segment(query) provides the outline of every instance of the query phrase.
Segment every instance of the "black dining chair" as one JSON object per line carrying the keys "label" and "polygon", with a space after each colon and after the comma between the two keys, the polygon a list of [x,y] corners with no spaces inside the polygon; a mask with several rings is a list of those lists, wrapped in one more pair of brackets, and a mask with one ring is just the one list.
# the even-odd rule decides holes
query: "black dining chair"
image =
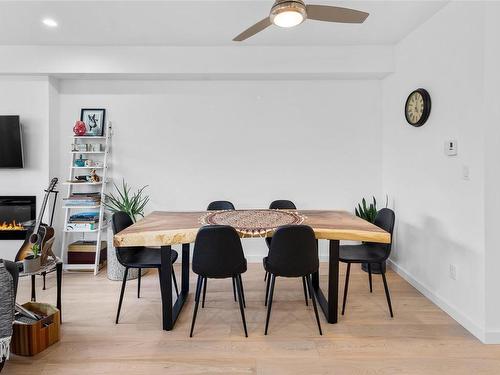
{"label": "black dining chair", "polygon": [[312,286],[311,275],[319,270],[319,262],[317,244],[314,232],[311,227],[304,225],[287,225],[278,228],[274,234],[271,244],[269,255],[263,261],[265,269],[269,274],[266,291],[266,299],[268,299],[267,314],[265,329],[265,335],[267,335],[273,299],[276,277],[305,278],[309,290],[309,294],[312,300],[317,323],[320,335],[322,335],[322,331],[317,308],[315,293]]}
{"label": "black dining chair", "polygon": [[[296,206],[292,201],[288,200],[275,200],[270,204],[269,209],[280,209],[297,210]],[[305,276],[302,280],[306,305],[307,307],[308,305],[308,300],[306,283]],[[265,240],[268,247],[268,249],[270,249],[272,238],[273,237],[266,237]],[[269,276],[267,271],[265,274],[264,281],[266,281],[268,276]],[[265,307],[267,304],[267,297],[265,301]]]}
{"label": "black dining chair", "polygon": [[[220,200],[222,201],[214,201],[209,204],[207,208],[207,211],[227,210],[235,210],[235,206],[232,202],[228,201]],[[205,304],[206,291],[207,285],[207,280],[204,281],[203,287],[202,308],[204,308]],[[233,282],[233,295],[235,303],[237,301],[236,290],[236,285],[234,279]],[[243,295],[243,301],[244,307],[246,307],[246,303],[244,298],[244,294]]]}
{"label": "black dining chair", "polygon": [[232,202],[226,201],[220,200],[222,201],[214,201],[209,204],[207,208],[208,211],[219,210],[236,210]]}
{"label": "black dining chair", "polygon": [[344,315],[347,297],[351,263],[366,263],[368,267],[370,294],[372,291],[372,277],[371,266],[374,264],[379,264],[384,285],[385,292],[391,318],[393,317],[393,313],[390,295],[385,273],[385,269],[382,268],[382,264],[389,258],[391,252],[392,242],[392,237],[395,220],[395,213],[390,209],[384,208],[377,212],[375,219],[374,224],[387,232],[391,234],[391,243],[388,244],[374,243],[369,242],[358,245],[342,245],[339,249],[339,261],[347,263],[347,267],[344,292],[342,310],[342,315]]}
{"label": "black dining chair", "polygon": [[[141,274],[142,268],[156,268],[160,275],[161,263],[161,254],[159,248],[141,247],[116,247],[116,253],[119,263],[125,267],[116,319],[116,324],[118,324],[128,273],[129,268],[138,268],[138,286],[137,297],[140,298]],[[133,222],[128,214],[125,212],[120,211],[113,214],[112,219],[112,224],[113,234],[117,234],[133,224]],[[178,257],[178,253],[172,249],[171,251],[172,273],[172,277],[177,296],[179,296],[177,282],[173,265]]]}
{"label": "black dining chair", "polygon": [[197,286],[195,296],[195,303],[190,334],[192,338],[196,319],[201,292],[208,279],[221,279],[232,278],[234,286],[236,285],[241,316],[246,337],[248,337],[244,308],[243,286],[242,281],[241,274],[246,272],[247,268],[247,262],[244,255],[239,235],[233,227],[224,225],[209,225],[201,228],[197,234],[194,246],[192,265],[193,272],[198,275]]}
{"label": "black dining chair", "polygon": [[[288,200],[275,200],[270,204],[269,209],[286,209],[297,210],[296,206],[292,201]],[[270,248],[272,237],[267,237],[265,238],[268,248]],[[267,276],[267,272],[265,278],[266,281]]]}

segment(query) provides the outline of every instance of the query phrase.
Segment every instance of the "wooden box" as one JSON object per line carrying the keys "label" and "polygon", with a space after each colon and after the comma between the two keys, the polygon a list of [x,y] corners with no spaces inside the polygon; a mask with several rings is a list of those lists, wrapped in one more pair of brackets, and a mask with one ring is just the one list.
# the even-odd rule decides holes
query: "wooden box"
{"label": "wooden box", "polygon": [[23,307],[38,314],[46,316],[46,317],[32,324],[21,324],[15,323],[13,326],[13,334],[11,344],[11,352],[17,355],[26,356],[33,356],[41,352],[53,344],[59,341],[60,337],[60,313],[58,309],[51,305],[42,303],[30,302],[23,304]]}
{"label": "wooden box", "polygon": [[[95,264],[95,255],[96,241],[76,241],[68,246],[68,257],[67,264]],[[100,255],[99,264],[102,265],[106,262],[107,258],[107,244],[105,241],[101,241],[101,248]]]}

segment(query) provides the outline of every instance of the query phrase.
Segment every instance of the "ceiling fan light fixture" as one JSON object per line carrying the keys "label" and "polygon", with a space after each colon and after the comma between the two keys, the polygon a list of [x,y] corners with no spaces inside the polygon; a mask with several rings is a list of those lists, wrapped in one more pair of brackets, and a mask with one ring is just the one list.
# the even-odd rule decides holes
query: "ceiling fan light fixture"
{"label": "ceiling fan light fixture", "polygon": [[300,1],[277,1],[271,10],[270,15],[270,19],[272,23],[279,27],[288,28],[296,26],[302,23],[307,17],[306,12],[306,8],[304,3]]}

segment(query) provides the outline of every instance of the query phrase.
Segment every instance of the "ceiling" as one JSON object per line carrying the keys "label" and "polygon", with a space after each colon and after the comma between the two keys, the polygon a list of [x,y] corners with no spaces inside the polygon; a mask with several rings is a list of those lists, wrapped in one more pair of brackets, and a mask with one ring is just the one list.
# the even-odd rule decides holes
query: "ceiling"
{"label": "ceiling", "polygon": [[[194,1],[190,0],[176,1],[75,1],[71,0],[57,1],[1,1],[0,2],[0,45],[156,45],[175,46],[276,45],[291,46],[312,45],[316,46],[394,44],[400,40],[442,8],[448,1],[344,1],[314,0],[309,3],[332,5],[356,8],[371,13],[364,24],[335,24],[310,20],[293,29],[281,29],[273,26],[245,42],[239,43],[232,42],[232,38],[251,25],[267,16],[273,1],[257,0]],[[42,18],[52,17],[60,25],[52,30],[41,23]]]}

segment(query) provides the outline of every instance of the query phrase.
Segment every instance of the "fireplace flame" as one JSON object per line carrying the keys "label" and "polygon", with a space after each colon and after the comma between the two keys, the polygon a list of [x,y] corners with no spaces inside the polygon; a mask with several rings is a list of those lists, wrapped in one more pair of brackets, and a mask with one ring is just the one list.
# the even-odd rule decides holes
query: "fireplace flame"
{"label": "fireplace flame", "polygon": [[24,230],[25,228],[14,220],[10,223],[4,222],[0,224],[0,230],[4,230],[8,231],[15,230]]}

